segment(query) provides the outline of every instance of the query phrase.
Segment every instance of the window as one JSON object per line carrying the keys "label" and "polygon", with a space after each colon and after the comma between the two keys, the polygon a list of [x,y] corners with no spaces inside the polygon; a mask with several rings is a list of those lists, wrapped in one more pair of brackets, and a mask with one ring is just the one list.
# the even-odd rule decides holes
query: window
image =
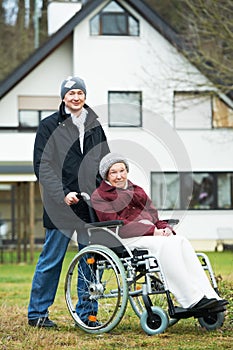
{"label": "window", "polygon": [[40,120],[51,114],[56,111],[58,107],[60,102],[60,98],[51,96],[19,96],[18,100],[18,104],[19,112],[18,110],[19,120],[19,130],[34,130],[38,127]]}
{"label": "window", "polygon": [[184,172],[179,173],[151,173],[151,187],[152,199],[155,205],[159,209],[179,209],[181,210],[190,209],[194,210],[199,209],[233,209],[233,173],[228,173],[196,172],[192,173]]}
{"label": "window", "polygon": [[19,128],[35,128],[38,126],[39,122],[39,116],[38,111],[34,111],[22,110],[23,111],[19,111]]}
{"label": "window", "polygon": [[20,110],[19,113],[19,129],[37,129],[37,128],[39,124],[40,120],[44,119],[45,117],[51,115],[54,111],[51,110],[47,111],[43,111],[37,110],[39,111],[33,110]]}
{"label": "window", "polygon": [[92,18],[90,22],[90,29],[91,35],[102,35],[137,36],[139,35],[139,21],[130,14],[116,1],[112,1],[106,5],[102,10],[102,11]]}
{"label": "window", "polygon": [[229,128],[227,127],[233,128],[233,110],[228,107],[224,101],[217,97],[214,97],[213,100],[213,127],[216,128]]}
{"label": "window", "polygon": [[210,93],[186,92],[175,92],[174,97],[174,107],[175,127],[178,129],[201,129],[222,128],[233,127],[233,110],[222,100],[218,96],[214,96]]}
{"label": "window", "polygon": [[111,91],[108,93],[109,117],[109,127],[138,127],[142,126],[142,99],[141,92],[125,92]]}
{"label": "window", "polygon": [[233,197],[233,174],[231,173],[224,173],[222,174],[218,174],[217,182],[218,194],[218,199],[217,204],[219,208],[233,208],[233,203],[232,205]]}

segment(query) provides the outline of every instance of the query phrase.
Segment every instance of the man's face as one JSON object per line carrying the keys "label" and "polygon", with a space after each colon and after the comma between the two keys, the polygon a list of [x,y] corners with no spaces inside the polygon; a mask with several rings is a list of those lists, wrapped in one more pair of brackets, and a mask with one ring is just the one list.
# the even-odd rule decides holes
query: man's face
{"label": "man's face", "polygon": [[76,115],[77,113],[78,115],[84,105],[86,98],[86,97],[83,91],[79,89],[72,89],[67,92],[64,97],[63,100],[66,106],[72,114]]}

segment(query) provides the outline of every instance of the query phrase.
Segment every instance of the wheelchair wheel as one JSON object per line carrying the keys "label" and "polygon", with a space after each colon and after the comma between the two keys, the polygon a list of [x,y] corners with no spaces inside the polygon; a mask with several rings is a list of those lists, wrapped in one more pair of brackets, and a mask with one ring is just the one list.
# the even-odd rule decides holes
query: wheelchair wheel
{"label": "wheelchair wheel", "polygon": [[149,335],[153,335],[163,333],[168,326],[169,324],[167,313],[162,309],[159,307],[152,307],[152,312],[153,314],[149,316],[147,310],[144,310],[141,316],[140,321],[141,326],[144,331]]}
{"label": "wheelchair wheel", "polygon": [[[142,296],[142,292],[143,284],[145,284],[145,276],[144,276],[140,279],[139,280],[136,275],[134,282],[134,283],[130,285],[129,290],[129,299],[132,307],[137,316],[140,318],[145,309],[145,308]],[[151,274],[150,278],[151,280],[151,291],[148,295],[150,298],[152,305],[167,309],[167,299],[165,294],[163,293],[164,289],[163,283],[160,280],[155,274]]]}
{"label": "wheelchair wheel", "polygon": [[206,316],[199,318],[198,319],[200,325],[204,328],[209,331],[215,330],[219,328],[223,325],[225,318],[225,312],[220,312],[218,313],[211,313]]}
{"label": "wheelchair wheel", "polygon": [[108,248],[97,245],[91,245],[81,250],[73,259],[68,269],[65,282],[65,296],[68,309],[77,326],[88,333],[99,334],[110,331],[119,323],[123,316],[127,305],[128,297],[128,286],[124,267],[120,260],[114,252]]}
{"label": "wheelchair wheel", "polygon": [[[164,285],[155,273],[154,273],[150,275],[151,281],[151,285],[152,289],[148,296],[150,299],[151,303],[153,306],[157,306],[163,309],[167,310],[168,308],[167,298],[165,293],[164,292]],[[136,315],[137,315],[140,319],[142,314],[145,310],[145,307],[142,296],[142,286],[144,278],[144,276],[141,280],[136,277],[133,284],[129,286],[129,297],[130,303]],[[173,319],[169,318],[169,327],[174,325],[175,324],[180,320],[178,319]],[[138,292],[141,290],[141,293]]]}

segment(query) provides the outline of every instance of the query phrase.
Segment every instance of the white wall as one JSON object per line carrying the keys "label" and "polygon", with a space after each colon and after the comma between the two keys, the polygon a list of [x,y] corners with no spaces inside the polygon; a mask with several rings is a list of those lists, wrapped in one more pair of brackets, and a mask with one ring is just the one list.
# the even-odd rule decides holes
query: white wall
{"label": "white wall", "polygon": [[72,42],[70,39],[66,41],[55,51],[42,62],[26,77],[0,100],[0,126],[18,126],[18,96],[26,95],[31,96],[39,95],[40,96],[58,96],[60,93],[60,85],[63,80],[72,73],[73,67],[72,46]]}
{"label": "white wall", "polygon": [[233,244],[233,210],[225,211],[212,211],[208,210],[204,211],[196,211],[192,210],[190,211],[173,211],[175,212],[168,211],[164,211],[159,213],[162,219],[172,218],[176,218],[180,220],[179,224],[176,226],[174,228],[177,234],[185,236],[189,239],[196,250],[210,251],[216,249],[218,243],[222,243]]}
{"label": "white wall", "polygon": [[62,2],[51,1],[48,5],[47,16],[48,14],[48,34],[51,35],[57,31],[59,29],[77,12],[81,9],[81,4],[76,2]]}
{"label": "white wall", "polygon": [[[144,108],[154,111],[171,121],[172,111],[171,98],[174,88],[182,90],[192,90],[198,86],[202,86],[207,83],[207,80],[179,54],[173,46],[169,43],[146,22],[132,10],[131,11],[140,21],[140,37],[89,36],[89,21],[94,15],[90,15],[86,21],[81,22],[74,32],[74,70],[76,74],[81,74],[86,80],[88,86],[89,96],[89,100],[92,105],[99,105],[107,103],[107,91],[120,89],[131,90],[136,90],[138,89],[143,91],[143,102]],[[191,83],[188,83],[190,79],[191,74]]]}
{"label": "white wall", "polygon": [[[10,127],[18,126],[18,96],[22,95],[33,96],[37,95],[42,96],[58,96],[60,93],[60,85],[63,80],[72,73],[73,60],[72,57],[72,44],[71,40],[67,40],[44,61],[5,96],[0,102],[0,126],[5,126]],[[34,133],[8,133],[0,133],[0,161],[32,161],[32,153],[35,135]]]}

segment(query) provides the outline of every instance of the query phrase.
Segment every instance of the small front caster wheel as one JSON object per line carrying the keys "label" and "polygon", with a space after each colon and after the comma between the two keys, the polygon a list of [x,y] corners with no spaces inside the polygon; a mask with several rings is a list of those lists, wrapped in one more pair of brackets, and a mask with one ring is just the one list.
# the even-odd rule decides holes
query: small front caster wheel
{"label": "small front caster wheel", "polygon": [[141,326],[144,331],[149,335],[151,335],[163,333],[168,326],[169,322],[167,314],[163,309],[159,307],[154,306],[150,309],[152,310],[152,315],[148,314],[147,310],[144,310],[141,316],[140,321]]}

